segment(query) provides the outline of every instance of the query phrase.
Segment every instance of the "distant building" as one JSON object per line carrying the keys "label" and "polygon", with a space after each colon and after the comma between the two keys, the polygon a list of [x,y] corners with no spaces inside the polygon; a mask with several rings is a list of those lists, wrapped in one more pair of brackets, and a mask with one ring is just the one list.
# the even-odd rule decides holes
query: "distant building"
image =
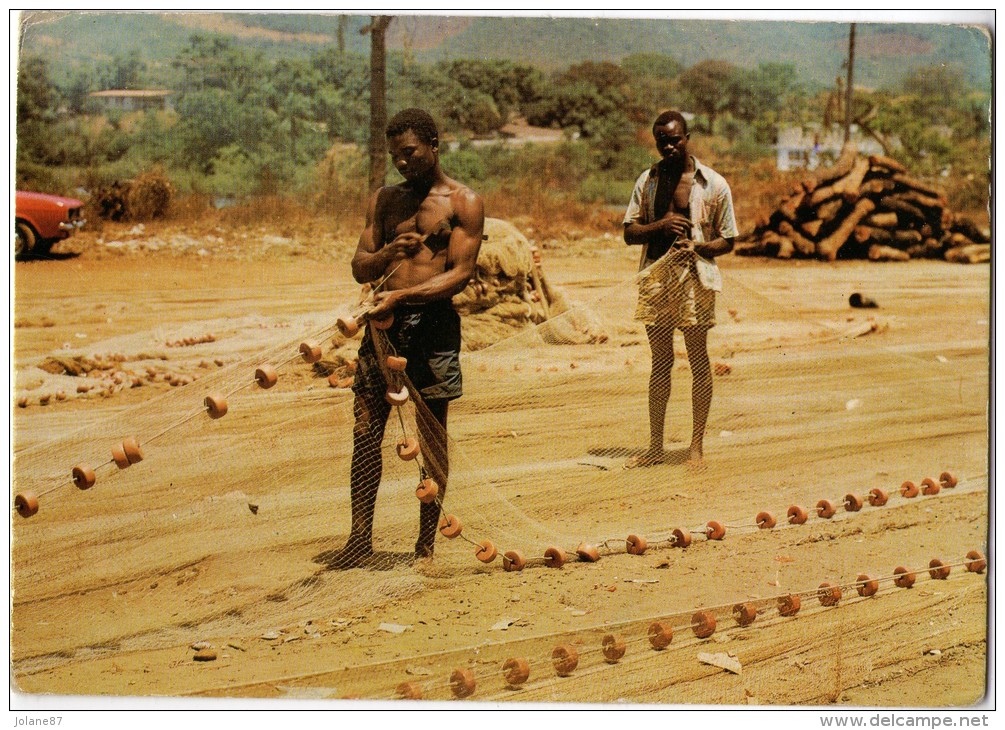
{"label": "distant building", "polygon": [[[800,168],[812,170],[819,166],[825,159],[837,159],[844,144],[844,127],[836,124],[825,130],[819,125],[795,126],[779,128],[776,146],[776,168],[781,171]],[[885,155],[883,147],[877,140],[861,131],[857,125],[851,125],[851,140],[856,143],[860,153],[866,155]],[[890,136],[888,143],[892,149],[899,149],[901,145],[899,138]]]}
{"label": "distant building", "polygon": [[167,90],[107,90],[89,93],[89,97],[96,100],[105,111],[119,111],[164,110],[172,108],[170,97],[174,92]]}

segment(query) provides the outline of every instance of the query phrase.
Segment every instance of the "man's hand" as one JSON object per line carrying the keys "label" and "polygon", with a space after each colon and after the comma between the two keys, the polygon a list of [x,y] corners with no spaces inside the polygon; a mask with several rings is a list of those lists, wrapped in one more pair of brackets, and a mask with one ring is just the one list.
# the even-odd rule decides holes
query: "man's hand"
{"label": "man's hand", "polygon": [[401,234],[384,247],[394,260],[414,256],[420,249],[425,238],[422,234],[414,231]]}
{"label": "man's hand", "polygon": [[[373,295],[374,306],[370,308],[367,314],[368,318],[373,319],[381,319],[385,318],[394,311],[400,297],[398,291],[380,291]],[[404,234],[408,236],[413,234]]]}
{"label": "man's hand", "polygon": [[669,212],[659,221],[660,229],[666,234],[671,235],[675,235],[681,238],[689,238],[691,230],[691,222],[687,217],[675,212]]}

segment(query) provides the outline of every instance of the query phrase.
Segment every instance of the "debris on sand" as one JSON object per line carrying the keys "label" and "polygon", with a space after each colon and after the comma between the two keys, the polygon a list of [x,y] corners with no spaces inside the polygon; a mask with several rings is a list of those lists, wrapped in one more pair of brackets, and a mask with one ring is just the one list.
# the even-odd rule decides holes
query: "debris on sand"
{"label": "debris on sand", "polygon": [[742,673],[742,666],[738,659],[726,653],[710,653],[702,652],[698,654],[698,662],[717,667],[738,675]]}
{"label": "debris on sand", "polygon": [[378,630],[400,635],[412,627],[409,625],[403,625],[392,623],[382,623],[378,625]]}
{"label": "debris on sand", "polygon": [[215,661],[217,658],[217,652],[213,649],[207,648],[197,650],[193,656],[193,660],[202,662],[211,661]]}

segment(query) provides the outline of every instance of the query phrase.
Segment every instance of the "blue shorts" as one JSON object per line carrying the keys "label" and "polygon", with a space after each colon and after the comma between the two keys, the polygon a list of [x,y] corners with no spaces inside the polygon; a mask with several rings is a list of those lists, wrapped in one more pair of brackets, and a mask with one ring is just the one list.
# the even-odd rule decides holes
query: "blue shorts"
{"label": "blue shorts", "polygon": [[[462,380],[459,356],[461,345],[460,318],[449,299],[418,305],[399,305],[394,311],[394,321],[391,327],[384,331],[388,342],[386,355],[394,354],[407,358],[405,373],[424,400],[451,400],[462,396]],[[373,339],[373,327],[367,324],[359,350],[353,390],[358,396],[383,398],[387,388]]]}

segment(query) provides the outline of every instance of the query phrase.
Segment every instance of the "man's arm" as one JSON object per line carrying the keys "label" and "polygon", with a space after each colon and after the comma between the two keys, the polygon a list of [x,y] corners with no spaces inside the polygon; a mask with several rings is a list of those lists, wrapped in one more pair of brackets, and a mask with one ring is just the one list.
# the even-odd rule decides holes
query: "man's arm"
{"label": "man's arm", "polygon": [[391,263],[398,259],[413,255],[421,244],[421,237],[416,233],[403,234],[387,245],[378,248],[376,233],[379,200],[382,190],[379,190],[372,195],[367,208],[366,225],[359,239],[351,264],[354,279],[361,284],[374,281],[384,275]]}
{"label": "man's arm", "polygon": [[695,244],[695,252],[704,258],[713,258],[728,253],[733,250],[735,239],[738,235],[730,188],[724,183],[714,209],[712,217],[712,228],[718,237],[710,241]]}
{"label": "man's arm", "polygon": [[474,275],[484,227],[484,207],[482,199],[472,191],[465,189],[455,194],[453,201],[456,223],[453,227],[447,249],[446,269],[423,282],[411,287],[375,294],[376,306],[370,314],[376,318],[392,310],[398,304],[419,304],[450,298],[463,290]]}

